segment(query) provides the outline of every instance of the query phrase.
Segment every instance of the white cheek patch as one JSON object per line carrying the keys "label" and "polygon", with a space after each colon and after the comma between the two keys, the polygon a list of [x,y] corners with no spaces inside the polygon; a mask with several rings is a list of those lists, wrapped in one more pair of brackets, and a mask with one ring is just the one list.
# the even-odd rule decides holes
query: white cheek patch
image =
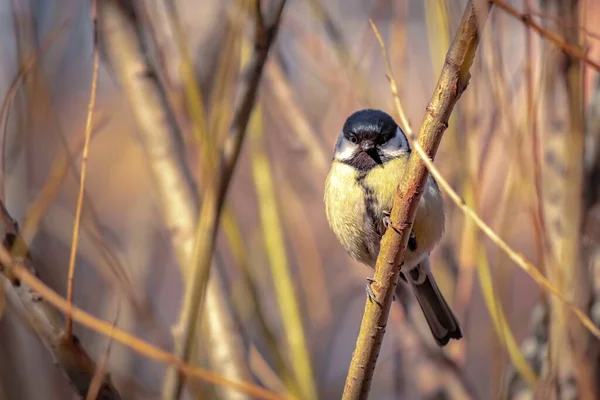
{"label": "white cheek patch", "polygon": [[406,137],[399,127],[395,130],[395,135],[387,142],[381,148],[383,152],[386,156],[392,157],[396,157],[405,154],[409,152],[409,148],[408,141]]}
{"label": "white cheek patch", "polygon": [[341,161],[347,161],[353,158],[358,148],[358,146],[348,142],[345,142],[340,149],[339,148],[335,155],[335,159]]}

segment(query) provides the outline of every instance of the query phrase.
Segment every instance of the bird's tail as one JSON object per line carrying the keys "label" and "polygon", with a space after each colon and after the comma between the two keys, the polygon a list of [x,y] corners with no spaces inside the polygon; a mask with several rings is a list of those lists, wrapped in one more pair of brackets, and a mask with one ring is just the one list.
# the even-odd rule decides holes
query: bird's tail
{"label": "bird's tail", "polygon": [[411,270],[406,272],[406,277],[411,286],[435,340],[440,347],[446,346],[450,339],[462,339],[462,332],[458,321],[439,289],[429,267],[429,256],[423,262]]}

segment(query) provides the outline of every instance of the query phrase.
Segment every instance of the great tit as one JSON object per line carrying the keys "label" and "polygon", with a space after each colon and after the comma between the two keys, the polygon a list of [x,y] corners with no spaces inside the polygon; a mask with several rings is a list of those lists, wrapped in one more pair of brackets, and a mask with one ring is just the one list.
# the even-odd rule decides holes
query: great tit
{"label": "great tit", "polygon": [[[324,197],[327,220],[339,242],[352,258],[374,268],[380,248],[380,241],[389,221],[389,217],[398,184],[406,168],[411,150],[406,136],[391,116],[381,110],[365,109],[355,112],[346,119],[335,146],[331,168],[326,179]],[[437,183],[430,175],[419,203],[404,261],[401,267],[401,276],[410,286],[422,310],[434,338],[439,346],[445,346],[450,339],[462,339],[462,332],[457,319],[439,289],[430,269],[429,254],[444,233],[444,205]],[[374,300],[374,295],[370,287],[372,280],[368,279],[367,292]],[[396,290],[396,298],[401,298],[400,281]]]}

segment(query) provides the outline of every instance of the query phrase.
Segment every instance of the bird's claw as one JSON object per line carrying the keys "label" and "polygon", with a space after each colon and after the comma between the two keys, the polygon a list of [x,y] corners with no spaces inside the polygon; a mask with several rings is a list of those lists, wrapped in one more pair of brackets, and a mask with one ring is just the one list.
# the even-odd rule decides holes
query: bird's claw
{"label": "bird's claw", "polygon": [[[382,214],[383,214],[382,221],[381,235],[383,235],[387,229],[391,227],[393,229],[400,234],[399,230],[393,227],[391,219],[391,211],[383,211]],[[409,237],[408,246],[409,251],[414,252],[418,249],[416,237],[412,230]]]}
{"label": "bird's claw", "polygon": [[382,306],[380,302],[378,301],[374,292],[371,286],[375,281],[373,278],[367,277],[366,281],[367,281],[365,289],[367,296],[369,300],[375,302],[378,306]]}
{"label": "bird's claw", "polygon": [[389,211],[383,211],[383,216],[382,220],[383,224],[386,229],[392,225],[391,216],[391,212]]}
{"label": "bird's claw", "polygon": [[381,227],[382,232],[382,236],[388,228],[392,228],[396,233],[401,234],[400,230],[396,227],[394,227],[391,218],[391,212],[389,211],[383,211],[382,214],[383,214],[381,222],[382,228]]}
{"label": "bird's claw", "polygon": [[383,211],[382,214],[383,214],[380,225],[379,226],[380,235],[383,236],[388,228],[392,226],[392,222],[390,216],[391,215],[389,211]]}

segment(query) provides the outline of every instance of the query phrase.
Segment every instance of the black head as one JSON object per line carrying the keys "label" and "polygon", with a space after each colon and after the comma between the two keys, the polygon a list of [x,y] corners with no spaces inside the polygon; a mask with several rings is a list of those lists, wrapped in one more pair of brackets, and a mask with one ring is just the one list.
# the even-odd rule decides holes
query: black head
{"label": "black head", "polygon": [[343,127],[335,147],[334,159],[352,166],[360,170],[367,170],[403,155],[410,153],[410,148],[404,134],[390,115],[382,111],[374,109],[364,109],[356,112],[349,116]]}

